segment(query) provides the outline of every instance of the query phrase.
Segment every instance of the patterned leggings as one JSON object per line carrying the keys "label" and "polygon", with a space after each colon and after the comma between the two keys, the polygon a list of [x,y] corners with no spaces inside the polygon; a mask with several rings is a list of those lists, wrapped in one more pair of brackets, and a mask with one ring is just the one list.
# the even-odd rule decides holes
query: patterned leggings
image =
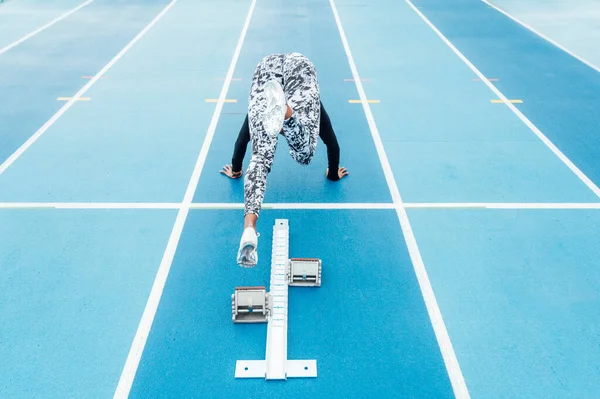
{"label": "patterned leggings", "polygon": [[284,122],[283,134],[288,143],[292,158],[304,166],[310,163],[314,155],[319,135],[320,115],[320,96],[316,71],[313,64],[303,55],[296,53],[291,54],[276,54],[265,57],[256,68],[253,78],[249,100],[249,113],[250,136],[252,143],[252,157],[244,180],[245,194],[245,215],[252,214],[259,215],[266,188],[267,176],[271,169],[279,135],[275,137],[269,136],[263,127],[262,116],[266,108],[266,102],[262,87],[267,82],[276,78],[282,86],[288,104],[293,112],[293,116]]}

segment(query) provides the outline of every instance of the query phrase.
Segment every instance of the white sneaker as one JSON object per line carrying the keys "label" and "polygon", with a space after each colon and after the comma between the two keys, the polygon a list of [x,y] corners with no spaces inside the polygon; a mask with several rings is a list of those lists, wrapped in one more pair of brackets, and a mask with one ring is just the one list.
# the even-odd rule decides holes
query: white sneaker
{"label": "white sneaker", "polygon": [[246,267],[253,267],[257,265],[258,259],[257,247],[258,243],[258,236],[256,232],[253,228],[248,227],[244,231],[241,239],[237,257],[237,262],[239,266]]}
{"label": "white sneaker", "polygon": [[285,95],[280,83],[276,80],[271,80],[265,84],[263,88],[267,104],[264,116],[263,124],[267,132],[270,136],[275,137],[280,133],[283,128],[283,125],[287,109]]}

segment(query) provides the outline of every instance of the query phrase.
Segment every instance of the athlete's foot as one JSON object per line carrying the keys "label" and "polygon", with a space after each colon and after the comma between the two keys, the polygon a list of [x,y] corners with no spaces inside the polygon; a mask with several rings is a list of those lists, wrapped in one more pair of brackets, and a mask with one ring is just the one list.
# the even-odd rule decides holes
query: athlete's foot
{"label": "athlete's foot", "polygon": [[273,137],[276,137],[282,130],[285,117],[288,110],[283,89],[277,80],[271,80],[264,85],[264,92],[266,100],[266,108],[264,116],[263,125],[267,133]]}
{"label": "athlete's foot", "polygon": [[258,259],[257,247],[258,241],[258,237],[256,232],[253,228],[249,227],[244,229],[244,231],[241,239],[237,257],[237,264],[243,267],[250,268],[256,266]]}

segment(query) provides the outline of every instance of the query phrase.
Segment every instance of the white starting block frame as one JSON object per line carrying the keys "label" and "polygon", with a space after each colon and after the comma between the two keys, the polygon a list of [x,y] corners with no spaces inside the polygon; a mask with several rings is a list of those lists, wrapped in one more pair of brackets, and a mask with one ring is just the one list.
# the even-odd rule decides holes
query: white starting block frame
{"label": "white starting block frame", "polygon": [[308,287],[313,286],[320,287],[321,283],[321,260],[312,258],[293,258],[289,261],[288,280],[288,284],[291,286],[306,286]]}
{"label": "white starting block frame", "polygon": [[237,287],[232,297],[232,318],[234,323],[248,323],[267,322],[266,355],[266,360],[240,360],[236,361],[235,378],[263,378],[267,380],[284,380],[295,377],[312,378],[317,377],[317,360],[287,360],[288,295],[288,285],[309,287],[313,286],[320,287],[321,283],[321,263],[320,259],[304,258],[289,259],[289,228],[287,219],[276,219],[273,231],[272,258],[270,285],[270,293],[266,292],[265,287]]}
{"label": "white starting block frame", "polygon": [[266,287],[236,287],[235,293],[232,296],[232,319],[234,323],[248,323],[267,322],[270,309],[269,304],[270,303],[269,299],[270,295],[266,291]]}

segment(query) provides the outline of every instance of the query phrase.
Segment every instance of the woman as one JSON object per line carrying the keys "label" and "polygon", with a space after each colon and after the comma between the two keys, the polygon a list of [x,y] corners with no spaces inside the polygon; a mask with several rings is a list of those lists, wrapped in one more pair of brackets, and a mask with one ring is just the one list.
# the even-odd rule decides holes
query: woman
{"label": "woman", "polygon": [[[244,181],[245,199],[244,222],[244,231],[241,239],[237,257],[238,265],[245,267],[254,267],[258,261],[256,224],[265,194],[267,177],[273,162],[279,134],[283,135],[287,141],[292,158],[302,165],[308,165],[314,156],[321,125],[321,108],[319,88],[316,71],[313,64],[304,56],[298,53],[270,55],[262,59],[256,69],[253,77],[249,99],[248,121],[250,138],[252,142],[252,155]],[[338,179],[348,173],[343,168],[338,171]],[[233,176],[233,170],[226,168],[223,172],[231,171]]]}

